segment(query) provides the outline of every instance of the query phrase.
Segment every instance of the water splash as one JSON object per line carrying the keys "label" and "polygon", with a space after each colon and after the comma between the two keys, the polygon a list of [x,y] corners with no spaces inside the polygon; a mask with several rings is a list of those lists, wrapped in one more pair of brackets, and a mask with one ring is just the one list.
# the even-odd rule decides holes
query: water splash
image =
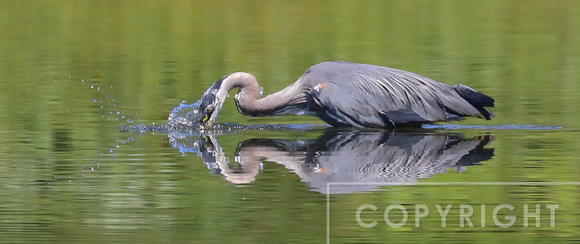
{"label": "water splash", "polygon": [[168,119],[167,126],[171,128],[179,126],[196,127],[201,119],[202,116],[199,110],[201,101],[201,99],[189,104],[185,102],[187,101],[182,101],[179,105],[173,108],[170,113]]}

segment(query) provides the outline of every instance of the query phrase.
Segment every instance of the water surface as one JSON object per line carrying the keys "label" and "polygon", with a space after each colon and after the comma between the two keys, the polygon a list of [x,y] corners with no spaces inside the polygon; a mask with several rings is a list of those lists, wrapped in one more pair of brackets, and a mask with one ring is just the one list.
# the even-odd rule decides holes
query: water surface
{"label": "water surface", "polygon": [[[578,181],[580,78],[580,6],[574,1],[351,1],[110,1],[1,1],[0,8],[0,159],[0,243],[75,242],[324,243],[423,242],[578,242]],[[414,72],[450,84],[461,83],[496,98],[495,119],[490,121],[472,119],[423,127],[419,130],[371,131],[333,130],[314,117],[289,116],[253,118],[239,115],[232,99],[227,100],[217,122],[222,127],[203,133],[190,129],[169,130],[164,126],[172,108],[184,100],[192,104],[214,82],[234,70],[254,73],[267,95],[293,83],[310,65],[334,59],[382,65]],[[384,221],[384,211],[395,203],[408,210],[408,224],[395,229]],[[505,216],[517,216],[513,225],[506,229],[495,224],[492,213],[501,204],[513,205],[514,211],[500,210],[499,222],[507,222]],[[461,204],[473,207],[472,226],[460,224]],[[524,228],[524,205],[532,212],[538,203],[540,210],[539,227],[532,217]],[[377,207],[377,211],[367,208],[360,214],[364,223],[378,223],[373,228],[365,228],[355,219],[358,208],[367,203]],[[444,228],[436,206],[452,205]],[[422,210],[422,203],[431,212],[415,227],[416,210]],[[552,228],[549,204],[559,204]],[[391,212],[394,223],[403,218],[401,210]],[[326,188],[329,181],[346,183]],[[361,183],[379,181],[388,185]],[[473,185],[479,182],[506,183]]]}

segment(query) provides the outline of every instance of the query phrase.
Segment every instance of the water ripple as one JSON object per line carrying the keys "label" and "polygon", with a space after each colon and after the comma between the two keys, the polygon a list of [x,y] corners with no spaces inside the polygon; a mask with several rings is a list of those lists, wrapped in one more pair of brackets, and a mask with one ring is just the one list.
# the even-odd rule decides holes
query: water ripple
{"label": "water ripple", "polygon": [[563,129],[563,127],[555,126],[551,126],[529,125],[515,125],[511,124],[505,125],[466,125],[446,124],[442,125],[436,124],[426,124],[421,127],[427,129],[443,129],[447,130],[468,129],[479,129],[490,130],[488,129],[497,130],[550,130]]}

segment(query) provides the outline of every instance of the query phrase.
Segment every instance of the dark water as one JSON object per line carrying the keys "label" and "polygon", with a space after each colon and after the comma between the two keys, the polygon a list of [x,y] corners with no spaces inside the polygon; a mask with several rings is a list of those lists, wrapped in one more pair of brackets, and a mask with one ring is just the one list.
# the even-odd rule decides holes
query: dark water
{"label": "dark water", "polygon": [[[0,1],[0,209],[0,243],[94,242],[295,243],[451,242],[456,243],[579,242],[579,187],[580,71],[580,4],[572,1],[148,1]],[[496,99],[495,119],[490,121],[471,119],[462,122],[433,125],[414,130],[378,131],[332,129],[314,117],[294,116],[252,118],[239,115],[231,98],[226,102],[214,130],[199,132],[187,126],[167,126],[168,116],[184,99],[191,105],[214,81],[235,70],[254,73],[267,95],[295,81],[310,65],[336,59],[382,65],[411,71],[450,84],[463,83]]]}

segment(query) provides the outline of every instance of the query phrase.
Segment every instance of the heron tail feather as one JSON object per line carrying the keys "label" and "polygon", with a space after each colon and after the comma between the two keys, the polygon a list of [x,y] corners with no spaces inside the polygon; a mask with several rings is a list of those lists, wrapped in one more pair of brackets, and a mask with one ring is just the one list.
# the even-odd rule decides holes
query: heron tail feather
{"label": "heron tail feather", "polygon": [[475,108],[484,116],[487,121],[496,116],[493,113],[483,107],[494,107],[494,99],[467,86],[460,84],[456,84],[458,85],[453,86],[454,90],[464,99],[468,102]]}

